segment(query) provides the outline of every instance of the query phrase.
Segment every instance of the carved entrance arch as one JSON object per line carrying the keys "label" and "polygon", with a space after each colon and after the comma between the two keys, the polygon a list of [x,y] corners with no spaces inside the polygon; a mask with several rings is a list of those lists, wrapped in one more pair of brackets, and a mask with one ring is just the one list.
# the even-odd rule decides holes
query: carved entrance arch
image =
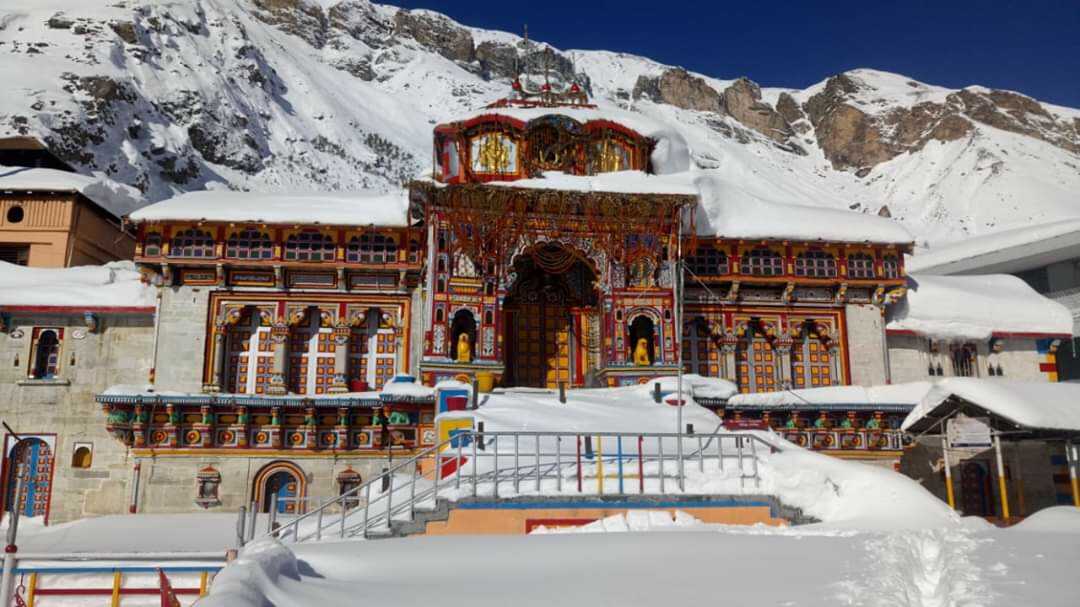
{"label": "carved entrance arch", "polygon": [[306,478],[303,470],[291,462],[285,461],[276,461],[266,465],[257,473],[253,483],[253,499],[257,504],[257,511],[265,513],[269,512],[275,496],[277,496],[277,513],[300,513],[304,511],[303,500],[306,494]]}
{"label": "carved entrance arch", "polygon": [[524,250],[512,261],[511,282],[505,306],[507,333],[507,383],[511,385],[555,388],[561,382],[571,385],[583,383],[584,366],[583,335],[590,322],[596,322],[594,315],[598,302],[596,267],[580,251],[548,240]]}

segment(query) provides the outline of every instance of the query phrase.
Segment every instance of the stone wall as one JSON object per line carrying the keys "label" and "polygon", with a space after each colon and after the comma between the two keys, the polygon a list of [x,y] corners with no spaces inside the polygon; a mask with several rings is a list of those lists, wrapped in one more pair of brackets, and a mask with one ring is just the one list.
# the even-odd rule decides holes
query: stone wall
{"label": "stone wall", "polygon": [[[892,334],[888,336],[890,365],[893,384],[934,379],[928,372],[929,367],[940,365],[945,377],[954,376],[950,343],[938,342],[935,347],[936,352],[931,352],[931,343],[927,338],[908,334]],[[1040,364],[1046,361],[1046,355],[1039,352],[1037,340],[1030,338],[1002,338],[1001,352],[991,352],[990,342],[986,340],[972,342],[976,348],[977,359],[975,371],[977,377],[989,377],[988,366],[993,364],[995,369],[1000,366],[1005,380],[1020,381],[1049,381],[1049,376],[1041,370]]]}
{"label": "stone wall", "polygon": [[[259,499],[255,485],[259,473],[272,464],[286,462],[300,468],[304,475],[305,495],[316,502],[340,495],[336,476],[348,467],[360,474],[362,482],[377,477],[388,463],[383,456],[336,456],[331,455],[286,457],[279,454],[232,456],[194,454],[190,455],[161,455],[135,458],[140,464],[139,513],[182,513],[202,510],[196,503],[197,492],[196,477],[199,470],[211,466],[221,474],[219,493],[220,504],[206,509],[211,512],[236,512],[239,508]],[[395,462],[405,459],[395,456]]]}
{"label": "stone wall", "polygon": [[163,389],[187,392],[201,392],[203,385],[203,371],[205,358],[209,297],[213,289],[208,287],[173,287],[162,289],[161,320],[157,367],[157,385]]}
{"label": "stone wall", "polygon": [[[54,464],[49,522],[62,522],[90,515],[123,513],[127,508],[127,486],[132,464],[124,445],[105,433],[105,416],[94,399],[95,395],[116,384],[145,385],[148,379],[153,336],[153,314],[99,315],[100,326],[97,332],[89,332],[81,314],[55,315],[28,315],[13,313],[9,331],[0,335],[0,416],[23,436],[53,436]],[[31,342],[34,327],[64,328],[58,373],[55,380],[27,380],[31,362]],[[75,442],[92,444],[92,465],[86,469],[71,466]]]}
{"label": "stone wall", "polygon": [[845,306],[847,333],[848,359],[851,366],[851,385],[880,385],[886,383],[886,373],[884,357],[884,344],[883,319],[880,308],[867,304],[850,304]]}

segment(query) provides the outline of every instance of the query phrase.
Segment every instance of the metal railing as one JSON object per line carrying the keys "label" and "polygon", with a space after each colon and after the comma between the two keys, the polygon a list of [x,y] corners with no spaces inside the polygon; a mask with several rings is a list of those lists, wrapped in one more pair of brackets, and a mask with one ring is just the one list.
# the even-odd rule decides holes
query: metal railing
{"label": "metal railing", "polygon": [[[732,491],[744,492],[749,484],[760,488],[759,456],[779,449],[756,435],[729,432],[702,434],[600,432],[477,432],[468,429],[395,465],[376,477],[287,521],[275,516],[277,506],[272,504],[265,534],[294,542],[316,541],[331,538],[386,536],[393,533],[393,523],[414,521],[418,512],[433,512],[440,506],[438,501],[472,497],[506,498],[527,495],[652,495],[705,493],[706,488],[686,488],[687,466],[695,467],[711,481],[721,479],[730,482]],[[241,510],[237,533],[241,543],[255,537],[255,521]],[[681,438],[683,458],[676,456]]]}
{"label": "metal railing", "polygon": [[[715,473],[714,477],[738,482],[739,492],[752,482],[755,489],[760,486],[759,455],[779,449],[753,434],[731,433],[692,434],[611,432],[479,432],[467,430],[396,464],[378,476],[289,520],[276,516],[276,504],[271,505],[265,535],[296,542],[390,535],[393,523],[415,521],[417,513],[437,510],[439,499],[560,495],[582,495],[599,496],[693,494],[695,489],[686,489],[686,466]],[[242,510],[237,533],[242,542],[256,537],[256,519]],[[683,458],[676,457],[678,440],[683,441]]]}

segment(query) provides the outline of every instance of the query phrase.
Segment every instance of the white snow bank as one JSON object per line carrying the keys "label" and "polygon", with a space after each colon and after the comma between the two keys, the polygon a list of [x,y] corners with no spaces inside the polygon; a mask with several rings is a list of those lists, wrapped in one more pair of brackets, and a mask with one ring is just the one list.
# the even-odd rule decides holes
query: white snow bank
{"label": "white snow bank", "polygon": [[118,261],[99,266],[85,266],[59,269],[26,267],[0,262],[0,305],[94,307],[145,307],[154,305],[154,288],[143,281],[133,262],[127,261]]}
{"label": "white snow bank", "polygon": [[1076,534],[1080,534],[1080,509],[1073,506],[1057,506],[1043,509],[1026,518],[1019,523],[1008,528],[1009,531],[1015,531]]}
{"label": "white snow bank", "polygon": [[532,535],[555,534],[631,532],[660,531],[669,531],[675,529],[699,529],[705,526],[703,522],[695,517],[681,510],[676,510],[673,514],[662,510],[631,510],[623,514],[617,514],[583,525],[567,527],[556,527],[548,528],[542,525],[532,531]]}
{"label": "white snow bank", "polygon": [[223,558],[225,551],[236,546],[236,512],[213,513],[201,512],[181,514],[127,514],[86,518],[70,522],[43,526],[40,518],[20,519],[18,544],[20,553],[99,553],[196,552],[200,553],[219,552]]}
{"label": "white snow bank", "polygon": [[917,405],[930,389],[932,384],[924,381],[906,383],[865,387],[861,386],[836,386],[817,388],[788,390],[764,393],[738,394],[728,400],[728,404],[734,406],[749,406],[772,407],[818,405]]}
{"label": "white snow bank", "polygon": [[870,530],[920,529],[950,527],[959,524],[961,518],[944,503],[913,480],[897,472],[880,466],[845,460],[799,448],[785,443],[783,451],[770,455],[764,468],[764,493],[776,495],[785,505],[800,508],[805,514],[823,521],[830,527]]}
{"label": "white snow bank", "polygon": [[697,234],[702,235],[746,239],[788,239],[809,241],[860,242],[888,244],[911,244],[915,237],[902,225],[890,219],[848,211],[748,199],[737,192],[731,192],[732,183],[704,172],[695,182],[700,192],[701,211],[697,215]]}
{"label": "white snow bank", "polygon": [[388,194],[369,192],[338,193],[274,194],[210,190],[186,193],[143,208],[130,214],[129,218],[134,222],[180,220],[319,224],[353,226],[370,225],[393,227],[407,226],[408,195],[403,189]]}
{"label": "white snow bank", "polygon": [[909,276],[909,287],[906,297],[890,308],[887,328],[891,331],[910,331],[923,336],[945,339],[987,339],[997,333],[1018,333],[1054,336],[1068,336],[1072,334],[1073,320],[1070,311],[1064,306],[1039,294],[1019,278],[1009,275],[937,276],[920,274]]}
{"label": "white snow bank", "polygon": [[78,192],[117,217],[121,217],[143,203],[142,195],[136,189],[105,178],[90,177],[67,171],[5,166],[0,165],[0,192]]}
{"label": "white snow bank", "polygon": [[907,268],[913,272],[949,273],[975,271],[986,268],[1007,272],[1029,269],[1022,260],[1038,256],[1040,266],[1073,257],[1075,248],[1080,245],[1080,218],[1063,218],[1051,222],[1002,230],[976,236],[954,243],[919,251],[907,259]]}
{"label": "white snow bank", "polygon": [[940,380],[908,416],[901,426],[906,432],[925,417],[932,415],[936,417],[935,410],[953,395],[1027,429],[1064,430],[1080,431],[1080,384],[1066,383],[1024,382],[955,377]]}
{"label": "white snow bank", "polygon": [[347,603],[323,603],[313,598],[311,602],[278,602],[285,596],[278,585],[286,579],[299,580],[300,576],[296,556],[293,552],[272,538],[265,538],[247,545],[236,560],[220,571],[214,579],[212,587],[214,597],[200,604],[219,605],[233,607],[265,607],[269,605],[330,605]]}

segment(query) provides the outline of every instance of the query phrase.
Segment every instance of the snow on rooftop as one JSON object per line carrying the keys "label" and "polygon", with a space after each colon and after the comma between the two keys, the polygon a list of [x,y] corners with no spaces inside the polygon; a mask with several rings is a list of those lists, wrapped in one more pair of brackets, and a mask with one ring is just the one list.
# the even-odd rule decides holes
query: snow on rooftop
{"label": "snow on rooftop", "polygon": [[81,194],[117,217],[121,217],[142,203],[141,195],[133,188],[102,178],[98,178],[61,170],[42,168],[12,167],[0,165],[0,191],[23,192],[69,192]]}
{"label": "snow on rooftop", "polygon": [[122,307],[149,307],[155,305],[153,287],[143,281],[133,262],[127,261],[118,261],[99,266],[85,266],[59,269],[43,268],[31,268],[0,262],[0,305],[15,306]]}
{"label": "snow on rooftop", "polygon": [[739,186],[703,172],[695,182],[699,190],[701,209],[697,216],[697,234],[702,235],[746,239],[785,239],[815,241],[860,242],[887,244],[911,244],[914,240],[913,235],[902,225],[890,219],[851,211],[787,204],[762,200],[751,200],[731,190]]}
{"label": "snow on rooftop", "polygon": [[936,384],[903,422],[902,429],[907,431],[933,412],[951,396],[956,396],[996,415],[1029,429],[1080,431],[1080,385],[1072,383],[1020,382],[957,377],[942,379]]}
{"label": "snow on rooftop", "polygon": [[1066,307],[1039,294],[1019,278],[1009,275],[937,276],[920,274],[909,276],[909,286],[906,297],[890,308],[887,328],[891,331],[910,331],[923,336],[944,339],[989,339],[993,334],[1014,333],[1067,336],[1072,334],[1073,322],[1072,315]]}
{"label": "snow on rooftop", "polygon": [[[908,257],[906,264],[909,271],[944,273],[975,270],[1001,264],[1018,264],[1025,258],[1049,254],[1051,258],[1045,259],[1041,263],[1052,263],[1058,260],[1075,256],[1074,249],[1080,245],[1080,218],[1064,218],[1050,222],[1003,230],[972,237],[955,243],[929,249]],[[1053,257],[1053,251],[1062,248],[1071,249],[1057,257]],[[1031,268],[1021,265],[1010,271],[1022,271]]]}
{"label": "snow on rooftop", "polygon": [[687,179],[671,176],[651,175],[641,171],[623,171],[584,176],[571,175],[561,172],[545,172],[541,178],[532,178],[501,182],[492,182],[488,185],[518,188],[548,189],[585,192],[634,193],[649,194],[670,194],[696,196],[699,192]]}
{"label": "snow on rooftop", "polygon": [[325,224],[330,225],[372,225],[395,227],[408,225],[408,197],[404,190],[387,193],[369,192],[278,194],[210,190],[186,193],[140,209],[130,214],[129,218],[134,222],[157,221],[229,221],[240,222]]}
{"label": "snow on rooftop", "polygon": [[731,406],[780,407],[818,405],[907,405],[914,406],[920,402],[933,385],[929,382],[921,381],[906,383],[865,387],[861,386],[836,386],[806,389],[788,390],[764,393],[742,394],[735,395],[726,402]]}

